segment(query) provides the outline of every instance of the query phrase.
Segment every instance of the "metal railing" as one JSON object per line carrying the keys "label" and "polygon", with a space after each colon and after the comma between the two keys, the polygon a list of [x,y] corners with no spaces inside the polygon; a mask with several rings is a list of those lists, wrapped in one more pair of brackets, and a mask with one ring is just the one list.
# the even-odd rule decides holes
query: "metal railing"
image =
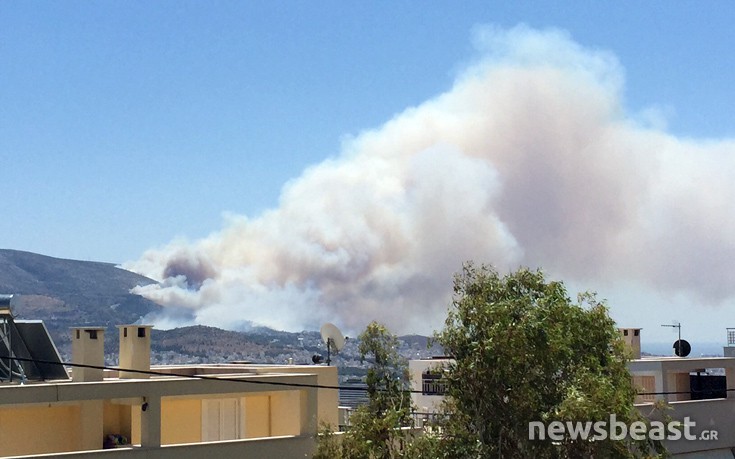
{"label": "metal railing", "polygon": [[735,328],[727,328],[727,340],[728,346],[735,346]]}

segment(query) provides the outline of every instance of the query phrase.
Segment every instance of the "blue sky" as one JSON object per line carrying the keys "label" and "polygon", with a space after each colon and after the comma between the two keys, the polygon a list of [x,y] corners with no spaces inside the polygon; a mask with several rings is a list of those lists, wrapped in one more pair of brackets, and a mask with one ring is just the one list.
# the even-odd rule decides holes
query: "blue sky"
{"label": "blue sky", "polygon": [[223,214],[255,217],[280,206],[282,188],[297,179],[305,169],[341,155],[345,143],[452,88],[456,78],[483,55],[476,42],[477,31],[488,26],[506,30],[523,23],[533,30],[558,29],[587,52],[604,51],[617,58],[624,81],[619,100],[626,118],[652,123],[664,134],[705,143],[735,137],[735,55],[733,51],[735,12],[729,3],[661,2],[465,2],[291,2],[68,2],[0,2],[0,196],[0,246],[68,258],[121,262],[139,259],[146,250],[166,245],[177,237],[195,241],[223,228]]}
{"label": "blue sky", "polygon": [[733,9],[723,1],[709,4],[656,2],[596,2],[562,3],[512,2],[467,2],[459,9],[454,2],[325,2],[318,4],[303,2],[4,2],[0,7],[0,157],[5,171],[0,190],[4,202],[0,227],[2,246],[66,257],[120,262],[136,258],[146,249],[168,242],[173,236],[201,237],[220,226],[222,211],[252,215],[276,205],[281,186],[308,166],[338,153],[341,138],[383,123],[395,114],[449,88],[457,68],[474,57],[470,32],[479,24],[564,28],[583,46],[610,50],[617,55],[626,71],[625,101],[632,111],[654,105],[670,112],[669,130],[689,137],[729,137],[735,132],[735,70]]}

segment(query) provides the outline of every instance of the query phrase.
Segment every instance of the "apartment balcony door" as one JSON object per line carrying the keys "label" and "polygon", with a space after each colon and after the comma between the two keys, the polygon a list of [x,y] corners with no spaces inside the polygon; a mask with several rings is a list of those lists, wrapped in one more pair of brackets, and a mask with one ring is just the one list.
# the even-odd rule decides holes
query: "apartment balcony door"
{"label": "apartment balcony door", "polygon": [[244,430],[243,415],[239,398],[228,398],[226,399],[202,399],[202,441],[219,441],[239,439],[245,437]]}

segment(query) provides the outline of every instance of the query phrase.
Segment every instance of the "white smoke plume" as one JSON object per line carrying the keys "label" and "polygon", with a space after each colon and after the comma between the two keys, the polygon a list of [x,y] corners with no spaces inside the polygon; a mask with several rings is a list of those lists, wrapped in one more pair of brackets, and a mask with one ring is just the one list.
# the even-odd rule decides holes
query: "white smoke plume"
{"label": "white smoke plume", "polygon": [[310,168],[284,186],[278,207],[255,217],[231,216],[223,229],[198,242],[175,241],[163,248],[149,251],[126,267],[164,282],[134,290],[174,311],[188,311],[194,321],[236,329],[249,321],[281,329],[316,329],[324,321],[334,321],[351,332],[360,331],[369,320],[378,319],[397,332],[427,332],[442,325],[451,296],[452,276],[466,260],[493,264],[502,270],[524,266],[541,267],[558,278],[594,288],[618,280],[634,280],[655,291],[683,292],[713,306],[735,297],[735,229],[734,140],[684,140],[666,132],[659,123],[642,123],[639,115],[628,113],[623,105],[624,74],[614,54],[582,48],[561,30],[538,31],[521,26],[506,31],[487,27],[476,34],[482,58],[463,72],[447,92],[401,113],[383,125],[346,141],[339,155]]}

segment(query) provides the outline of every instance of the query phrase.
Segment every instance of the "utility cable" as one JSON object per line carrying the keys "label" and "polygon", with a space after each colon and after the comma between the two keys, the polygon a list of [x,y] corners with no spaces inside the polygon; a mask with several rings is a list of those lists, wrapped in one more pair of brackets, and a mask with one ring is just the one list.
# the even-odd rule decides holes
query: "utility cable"
{"label": "utility cable", "polygon": [[[240,382],[242,383],[304,388],[368,392],[368,387],[361,387],[338,385],[338,386],[317,384],[285,382],[275,381],[258,381],[247,378],[222,378],[212,375],[194,375],[179,373],[168,373],[159,371],[149,370],[131,369],[127,368],[54,361],[39,359],[5,356],[0,354],[0,360],[15,360],[21,362],[29,362],[39,364],[43,364],[67,366],[74,368],[84,368],[102,370],[108,370],[141,374],[153,376],[170,377],[177,377],[191,379]],[[639,392],[635,395],[641,396],[662,395],[675,395],[705,393],[728,392],[735,391],[735,388],[718,389],[681,391]],[[406,393],[424,394],[423,390],[411,390],[407,389],[400,391]],[[385,389],[375,389],[379,392],[383,392],[388,391]],[[252,374],[255,376],[266,376],[268,375]]]}
{"label": "utility cable", "polygon": [[[168,373],[159,371],[149,370],[132,369],[119,367],[103,366],[65,362],[52,361],[39,359],[17,357],[1,356],[0,354],[0,359],[11,359],[22,362],[30,362],[44,364],[68,366],[74,368],[83,368],[135,373],[153,376],[170,377],[177,377],[193,379],[240,382],[244,383],[292,387],[299,388],[308,388],[368,392],[367,387],[341,386],[273,381],[258,381],[247,378],[222,378],[212,375],[192,375],[180,373]],[[423,393],[422,391],[414,390],[403,390],[400,392],[417,393]],[[253,376],[268,376],[267,374],[263,375],[254,373]],[[385,389],[376,389],[379,391],[385,391]]]}

